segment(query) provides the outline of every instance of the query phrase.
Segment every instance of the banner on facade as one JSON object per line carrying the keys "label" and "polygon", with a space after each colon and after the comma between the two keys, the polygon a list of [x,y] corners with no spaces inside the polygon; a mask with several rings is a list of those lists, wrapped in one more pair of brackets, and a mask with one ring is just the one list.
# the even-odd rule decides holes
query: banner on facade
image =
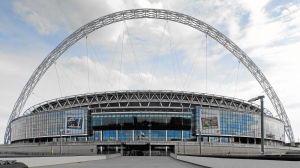
{"label": "banner on facade", "polygon": [[67,129],[82,129],[82,124],[83,118],[81,117],[67,117]]}

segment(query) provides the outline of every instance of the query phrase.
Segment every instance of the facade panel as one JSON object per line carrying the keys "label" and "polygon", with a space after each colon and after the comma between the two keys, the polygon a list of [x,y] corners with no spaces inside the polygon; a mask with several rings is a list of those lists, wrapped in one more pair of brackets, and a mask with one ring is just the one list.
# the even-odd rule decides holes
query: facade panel
{"label": "facade panel", "polygon": [[[65,141],[138,141],[142,140],[149,141],[197,141],[201,135],[201,141],[208,142],[231,143],[256,143],[260,138],[260,115],[256,109],[245,110],[247,106],[242,110],[238,108],[218,106],[220,107],[207,106],[208,101],[204,103],[204,99],[199,99],[188,106],[182,104],[190,99],[192,100],[192,96],[184,98],[184,94],[177,96],[178,100],[175,101],[175,96],[170,94],[168,97],[164,95],[156,96],[156,98],[145,100],[139,103],[135,102],[143,100],[143,95],[138,99],[134,100],[133,98],[124,100],[120,103],[111,105],[106,102],[101,105],[83,108],[63,109],[30,114],[15,119],[11,124],[11,142],[26,141],[57,141],[60,135],[60,130],[63,130],[62,135]],[[269,141],[284,142],[284,125],[282,121],[266,114],[265,121],[265,138]],[[182,100],[181,104],[177,102],[181,95]],[[211,95],[210,100],[215,99]]]}
{"label": "facade panel", "polygon": [[68,136],[78,135],[87,136],[88,130],[88,122],[87,117],[88,109],[71,109],[73,110],[57,111],[46,112],[44,113],[39,113],[21,117],[13,121],[11,125],[11,130],[12,134],[11,139],[13,141],[25,139],[33,139],[39,137],[56,137],[60,136],[60,130],[63,130],[62,134],[65,136],[70,135]]}

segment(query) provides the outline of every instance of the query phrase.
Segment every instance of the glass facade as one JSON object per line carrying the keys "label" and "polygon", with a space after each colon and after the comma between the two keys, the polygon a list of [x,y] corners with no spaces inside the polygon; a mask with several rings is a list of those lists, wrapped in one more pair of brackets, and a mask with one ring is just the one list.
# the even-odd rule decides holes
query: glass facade
{"label": "glass facade", "polygon": [[[252,113],[241,112],[237,112],[229,110],[223,109],[203,108],[199,109],[201,114],[200,113],[201,119],[201,130],[202,134],[214,135],[229,136],[250,137],[254,137],[261,138],[260,115]],[[284,124],[280,120],[266,116],[264,118],[265,127],[264,130],[265,133],[264,138],[267,138],[280,141],[284,139]]]}
{"label": "glass facade", "polygon": [[[11,140],[14,141],[38,138],[56,137],[60,137],[60,130],[63,130],[62,135],[65,137],[69,137],[70,141],[85,141],[89,140],[100,141],[136,141],[140,140],[165,141],[177,141],[181,140],[196,141],[196,136],[201,135],[201,140],[205,142],[220,142],[229,143],[235,140],[234,138],[260,138],[260,114],[254,113],[240,112],[228,109],[196,107],[184,112],[158,111],[141,111],[137,110],[134,112],[100,112],[92,113],[87,109],[77,109],[37,113],[21,117],[15,120],[11,124]],[[265,120],[265,138],[278,141],[284,141],[284,124],[280,120],[266,115]],[[247,142],[239,140],[240,143],[249,143]]]}
{"label": "glass facade", "polygon": [[36,114],[29,115],[21,117],[17,119],[11,123],[11,140],[13,141],[17,140],[34,138],[39,137],[51,137],[60,136],[60,130],[63,130],[61,135],[67,136],[65,135],[72,136],[84,136],[88,135],[88,131],[90,131],[89,126],[90,128],[90,120],[88,120],[89,116],[87,109],[73,109],[71,110],[59,111],[55,111]]}
{"label": "glass facade", "polygon": [[94,130],[130,130],[134,129],[137,130],[139,129],[144,130],[148,130],[149,128],[153,130],[164,130],[168,129],[177,130],[190,130],[191,126],[192,118],[192,113],[174,113],[170,112],[166,113],[162,112],[153,112],[149,113],[143,112],[131,112],[115,113],[98,113],[92,115],[92,125]]}
{"label": "glass facade", "polygon": [[[128,112],[116,113],[94,113],[92,116],[92,125],[94,130],[103,131],[103,140],[124,140],[133,141],[142,139],[143,140],[149,140],[149,132],[151,132],[151,140],[160,141],[173,141],[185,139],[186,140],[196,140],[195,136],[199,135],[201,130],[202,141],[211,142],[230,142],[235,140],[230,140],[231,137],[251,137],[260,138],[260,115],[256,113],[239,112],[227,109],[198,107],[189,112],[177,113],[152,112],[148,113],[143,112],[137,113]],[[284,125],[280,120],[266,116],[265,119],[265,138],[273,140],[284,141]]]}

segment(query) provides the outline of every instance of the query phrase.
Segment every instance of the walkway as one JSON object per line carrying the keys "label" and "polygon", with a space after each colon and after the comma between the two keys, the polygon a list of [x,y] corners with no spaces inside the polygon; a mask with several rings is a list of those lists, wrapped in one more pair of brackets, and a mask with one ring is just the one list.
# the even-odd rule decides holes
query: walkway
{"label": "walkway", "polygon": [[137,156],[136,157],[130,156],[124,156],[122,157],[115,158],[113,159],[101,160],[77,163],[66,164],[60,165],[48,166],[44,166],[41,168],[80,168],[84,167],[91,168],[122,168],[180,168],[199,168],[200,166],[176,160],[170,157],[166,157],[158,156],[160,157],[151,156],[153,157]]}

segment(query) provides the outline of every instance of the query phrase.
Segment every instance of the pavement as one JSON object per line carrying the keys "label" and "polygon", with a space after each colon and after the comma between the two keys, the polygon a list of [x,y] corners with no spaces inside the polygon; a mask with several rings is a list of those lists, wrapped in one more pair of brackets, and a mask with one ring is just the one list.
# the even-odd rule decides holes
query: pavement
{"label": "pavement", "polygon": [[146,156],[122,156],[124,157],[119,157],[110,159],[102,160],[97,160],[85,162],[81,162],[66,164],[57,165],[49,166],[43,166],[40,168],[83,168],[81,167],[90,168],[142,168],[197,168],[202,167],[197,165],[177,160],[167,156],[163,157],[164,156],[150,156],[152,157]]}
{"label": "pavement", "polygon": [[178,168],[176,167],[185,168],[203,168],[207,167],[218,168],[261,168],[269,167],[276,168],[281,168],[285,167],[292,168],[299,168],[300,161],[272,160],[247,159],[243,158],[227,158],[215,157],[195,156],[181,155],[171,154],[172,157],[166,156],[122,156],[119,154],[112,154],[110,155],[104,155],[82,156],[60,156],[38,157],[24,157],[0,158],[0,160],[17,160],[17,162],[23,162],[29,167],[52,168],[80,168],[84,167],[91,168],[154,168]]}
{"label": "pavement", "polygon": [[[59,165],[69,163],[85,162],[89,161],[98,160],[102,160],[106,159],[107,156],[105,155],[95,155],[93,156],[61,156],[51,157],[53,156],[45,157],[15,157],[7,158],[9,157],[1,158],[0,159],[1,160],[15,160],[18,162],[19,162],[23,163],[29,167],[36,167],[48,165],[53,165],[57,164]],[[110,156],[112,156],[111,154]]]}
{"label": "pavement", "polygon": [[300,166],[300,161],[295,161],[275,160],[268,160],[248,159],[243,159],[225,158],[205,157],[191,156],[177,155],[177,159],[191,163],[202,165],[209,167],[216,168],[299,168]]}

